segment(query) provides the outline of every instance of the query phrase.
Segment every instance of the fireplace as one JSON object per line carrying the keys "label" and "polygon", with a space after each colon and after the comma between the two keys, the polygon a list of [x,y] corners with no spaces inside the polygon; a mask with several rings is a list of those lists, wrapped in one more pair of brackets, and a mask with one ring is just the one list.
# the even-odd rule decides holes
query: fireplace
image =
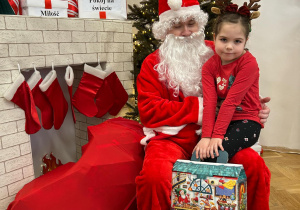
{"label": "fireplace", "polygon": [[[25,78],[29,78],[33,71],[33,62],[39,72],[41,72],[42,78],[51,70],[53,61],[60,85],[66,92],[66,87],[63,78],[66,67],[70,65],[74,70],[75,78],[73,86],[74,93],[83,73],[83,67],[85,63],[92,66],[100,65],[105,69],[106,64],[110,64],[128,93],[133,93],[133,77],[131,73],[133,69],[132,56],[133,47],[132,40],[132,21],[58,18],[47,18],[20,16],[0,16],[0,131],[0,209],[5,209],[14,198],[16,194],[24,185],[42,174],[43,156],[51,153],[63,163],[77,161],[81,156],[81,147],[87,143],[87,126],[99,124],[108,119],[114,117],[107,114],[101,118],[87,117],[75,110],[76,124],[73,123],[71,113],[67,114],[64,124],[66,124],[68,133],[65,137],[58,137],[62,131],[53,129],[47,130],[42,129],[35,134],[29,135],[24,130],[25,118],[24,111],[11,102],[7,101],[3,96],[5,92],[10,86],[19,74],[18,63]],[[127,111],[125,106],[117,116],[123,116]],[[70,110],[70,102],[65,92],[65,96]],[[70,151],[65,151],[66,146]],[[58,141],[53,144],[54,140]]]}

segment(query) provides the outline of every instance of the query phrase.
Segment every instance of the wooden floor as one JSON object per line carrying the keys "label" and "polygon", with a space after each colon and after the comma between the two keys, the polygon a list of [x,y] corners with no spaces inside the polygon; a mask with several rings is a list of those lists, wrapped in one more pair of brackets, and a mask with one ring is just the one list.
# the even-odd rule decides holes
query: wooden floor
{"label": "wooden floor", "polygon": [[269,151],[264,151],[262,156],[271,172],[271,183],[270,206],[270,210],[300,210],[300,154],[292,154],[280,153]]}

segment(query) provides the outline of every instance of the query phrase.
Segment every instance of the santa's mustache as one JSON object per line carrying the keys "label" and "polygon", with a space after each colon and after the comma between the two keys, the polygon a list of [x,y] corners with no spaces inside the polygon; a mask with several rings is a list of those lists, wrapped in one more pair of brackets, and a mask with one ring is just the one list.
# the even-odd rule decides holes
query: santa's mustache
{"label": "santa's mustache", "polygon": [[170,38],[167,37],[174,37],[174,39],[179,40],[185,41],[188,42],[188,41],[197,37],[200,37],[203,33],[201,31],[200,29],[200,31],[192,33],[190,36],[176,36],[173,34],[169,34],[166,36],[166,40],[165,41],[169,40]]}

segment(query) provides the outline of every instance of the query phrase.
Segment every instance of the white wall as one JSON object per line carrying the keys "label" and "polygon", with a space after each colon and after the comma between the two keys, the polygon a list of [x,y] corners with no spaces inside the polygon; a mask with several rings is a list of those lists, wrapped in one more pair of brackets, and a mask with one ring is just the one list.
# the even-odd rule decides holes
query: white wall
{"label": "white wall", "polygon": [[127,0],[127,4],[129,5],[133,5],[134,4],[139,5],[141,1],[139,0]]}
{"label": "white wall", "polygon": [[[260,9],[261,15],[258,19],[252,21],[252,31],[250,35],[248,46],[251,52],[257,59],[260,69],[260,93],[264,96],[270,96],[272,99],[268,105],[271,109],[271,113],[267,123],[261,134],[260,143],[266,146],[285,147],[295,149],[300,149],[300,114],[299,110],[300,96],[299,92],[300,88],[300,84],[298,80],[300,77],[300,0],[294,0],[276,1],[272,0],[262,0]],[[233,0],[233,2],[241,5],[245,0]]]}

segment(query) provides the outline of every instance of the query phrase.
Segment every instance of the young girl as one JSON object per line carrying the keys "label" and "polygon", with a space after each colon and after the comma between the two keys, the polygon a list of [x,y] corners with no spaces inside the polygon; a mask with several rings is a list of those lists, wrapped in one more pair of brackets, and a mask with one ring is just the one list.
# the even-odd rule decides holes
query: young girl
{"label": "young girl", "polygon": [[[219,155],[218,149],[225,150],[228,154],[229,160],[236,153],[242,149],[250,147],[256,143],[258,139],[262,125],[258,116],[261,105],[259,99],[259,69],[255,58],[245,47],[251,29],[249,8],[252,6],[242,6],[239,10],[236,4],[229,4],[216,21],[214,31],[214,38],[216,54],[205,63],[202,69],[203,101],[204,104],[203,117],[202,138],[193,150],[196,152],[196,157],[202,160],[206,158],[214,158]],[[215,120],[217,101],[224,100],[219,111],[217,118]]]}

